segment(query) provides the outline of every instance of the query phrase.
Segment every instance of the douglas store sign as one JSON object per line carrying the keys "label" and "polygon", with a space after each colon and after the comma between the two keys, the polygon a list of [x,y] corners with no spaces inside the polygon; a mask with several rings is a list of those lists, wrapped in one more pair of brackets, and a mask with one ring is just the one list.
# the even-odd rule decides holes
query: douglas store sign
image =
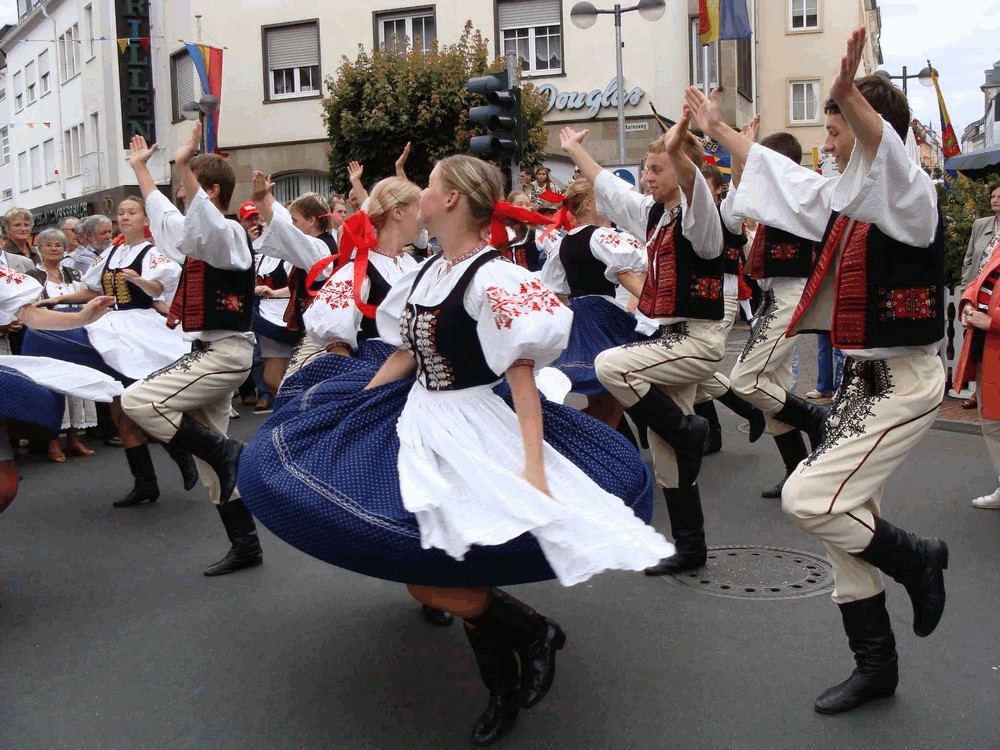
{"label": "douglas store sign", "polygon": [[[561,111],[586,109],[590,118],[596,118],[602,109],[617,109],[618,103],[617,81],[614,77],[603,90],[595,89],[589,92],[570,91],[566,92],[559,92],[553,84],[546,83],[538,86],[538,90],[548,99],[547,112],[554,110]],[[623,102],[625,106],[637,106],[645,95],[645,91],[638,86],[626,91]]]}

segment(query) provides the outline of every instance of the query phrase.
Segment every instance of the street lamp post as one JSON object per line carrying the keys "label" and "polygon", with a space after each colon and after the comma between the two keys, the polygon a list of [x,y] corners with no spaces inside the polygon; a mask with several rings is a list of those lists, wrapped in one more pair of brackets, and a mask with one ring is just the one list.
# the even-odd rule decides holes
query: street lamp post
{"label": "street lamp post", "polygon": [[639,0],[637,5],[624,8],[617,2],[612,9],[598,9],[589,1],[579,2],[573,6],[570,16],[574,25],[581,29],[587,29],[594,25],[598,15],[605,14],[614,16],[616,42],[616,77],[618,132],[619,163],[625,165],[624,88],[622,61],[621,20],[622,14],[637,10],[644,20],[652,22],[661,18],[665,10],[665,0]]}
{"label": "street lamp post", "polygon": [[908,96],[907,85],[907,80],[912,79],[918,79],[923,86],[930,87],[934,84],[931,76],[932,72],[936,75],[937,71],[931,67],[929,59],[928,65],[921,70],[918,74],[907,74],[907,66],[902,66],[902,75],[896,76],[892,75],[887,71],[883,69],[876,70],[875,74],[889,80],[901,80],[903,94]]}

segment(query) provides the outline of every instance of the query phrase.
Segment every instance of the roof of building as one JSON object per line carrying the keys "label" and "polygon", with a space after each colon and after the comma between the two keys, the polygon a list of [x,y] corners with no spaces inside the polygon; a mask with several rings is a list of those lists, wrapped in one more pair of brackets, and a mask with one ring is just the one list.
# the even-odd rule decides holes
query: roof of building
{"label": "roof of building", "polygon": [[1000,60],[994,63],[994,64],[992,69],[985,71],[985,78],[984,87],[1000,86]]}

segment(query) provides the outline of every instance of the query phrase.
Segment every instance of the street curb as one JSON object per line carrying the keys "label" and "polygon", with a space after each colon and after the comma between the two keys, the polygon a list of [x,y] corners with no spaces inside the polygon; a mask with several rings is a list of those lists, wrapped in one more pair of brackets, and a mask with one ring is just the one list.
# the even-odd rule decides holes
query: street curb
{"label": "street curb", "polygon": [[964,434],[977,435],[982,435],[980,424],[971,422],[963,422],[948,420],[942,420],[938,419],[933,423],[932,428],[933,429]]}

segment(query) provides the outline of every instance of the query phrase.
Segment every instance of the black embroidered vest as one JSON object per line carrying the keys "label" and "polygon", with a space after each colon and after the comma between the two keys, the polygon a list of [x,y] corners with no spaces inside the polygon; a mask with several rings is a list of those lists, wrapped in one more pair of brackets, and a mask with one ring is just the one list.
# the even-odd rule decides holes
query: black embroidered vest
{"label": "black embroidered vest", "polygon": [[178,288],[168,314],[167,324],[171,329],[181,325],[183,331],[192,332],[213,330],[250,331],[253,311],[255,273],[252,265],[244,270],[223,270],[214,267],[201,260],[188,257],[184,262]]}
{"label": "black embroidered vest", "polygon": [[559,249],[560,260],[565,271],[571,298],[587,295],[615,296],[616,285],[608,281],[605,275],[607,269],[606,265],[594,256],[590,247],[590,242],[598,227],[590,225],[577,232],[565,235],[562,240]]}
{"label": "black embroidered vest", "polygon": [[[294,266],[292,270],[288,275],[288,284],[290,291],[289,301],[285,311],[284,318],[287,328],[291,331],[297,331],[304,330],[303,316],[306,309],[311,305],[314,298],[308,293],[306,281],[309,269],[304,270]],[[335,238],[326,231],[316,237],[329,247],[330,255],[336,255],[338,250]],[[317,291],[322,288],[325,281],[317,279],[311,291]]]}
{"label": "black embroidered vest", "polygon": [[519,243],[506,245],[498,250],[502,257],[530,271],[535,272],[541,269],[541,256],[535,241],[535,229],[529,229],[523,241]]}
{"label": "black embroidered vest", "polygon": [[264,274],[259,274],[259,265],[256,274],[256,286],[265,286],[270,289],[282,289],[288,286],[289,275],[285,267],[284,262],[279,262],[277,266],[271,271]]}
{"label": "black embroidered vest", "polygon": [[[392,287],[369,260],[366,272],[370,285],[367,303],[377,308],[384,300]],[[363,315],[357,342],[379,337],[375,318],[369,318]]]}
{"label": "black embroidered vest", "polygon": [[737,234],[729,231],[724,221],[722,223],[723,237],[723,269],[725,274],[737,275],[741,275],[741,267],[744,261],[743,254],[743,249],[747,242],[746,236],[742,233]]}
{"label": "black embroidered vest", "polygon": [[153,298],[137,285],[130,283],[122,273],[126,268],[134,271],[141,276],[145,257],[154,246],[148,242],[138,254],[131,264],[125,267],[113,269],[109,266],[116,253],[123,246],[119,245],[112,247],[108,254],[101,277],[102,294],[115,298],[114,308],[118,310],[151,309],[153,305]]}
{"label": "black embroidered vest", "polygon": [[791,322],[792,329],[812,302],[835,258],[839,257],[834,270],[835,298],[830,330],[833,346],[844,350],[929,345],[938,342],[944,336],[944,262],[945,252],[942,217],[939,208],[936,234],[929,248],[916,248],[890,238],[874,225],[851,221],[848,217],[833,213],[826,230],[820,255]]}
{"label": "black embroidered vest", "polygon": [[[487,364],[477,333],[477,323],[464,308],[464,295],[479,268],[494,258],[501,257],[498,251],[490,250],[482,253],[471,262],[453,289],[441,303],[433,306],[416,305],[408,300],[400,320],[403,347],[413,355],[417,364],[417,377],[426,388],[433,391],[456,390],[495,383],[499,378]],[[416,289],[428,269],[436,262],[444,262],[439,253],[423,264],[411,288]]]}
{"label": "black embroidered vest", "polygon": [[815,267],[818,251],[817,243],[776,228],[759,225],[752,245],[750,257],[750,277],[756,280],[779,277],[808,278]]}
{"label": "black embroidered vest", "polygon": [[675,218],[657,231],[652,210],[647,225],[647,248],[649,267],[637,309],[650,318],[679,318],[721,320],[724,314],[723,285],[723,259],[721,255],[712,260],[700,259],[689,240],[681,232],[682,218],[679,209]]}

